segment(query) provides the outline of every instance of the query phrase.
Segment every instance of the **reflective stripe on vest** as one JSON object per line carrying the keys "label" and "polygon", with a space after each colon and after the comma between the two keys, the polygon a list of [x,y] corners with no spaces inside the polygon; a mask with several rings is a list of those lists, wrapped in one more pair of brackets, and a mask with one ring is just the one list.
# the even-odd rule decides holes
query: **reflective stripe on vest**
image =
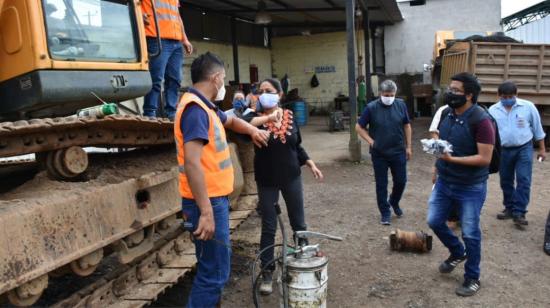
{"label": "reflective stripe on vest", "polygon": [[171,39],[180,41],[183,40],[183,26],[180,15],[178,4],[179,4],[178,0],[143,0],[142,7],[143,12],[148,16],[149,24],[145,25],[146,35],[148,37],[155,37],[157,33],[156,29],[151,1],[154,1],[159,29],[160,29],[160,37],[164,39]]}
{"label": "reflective stripe on vest", "polygon": [[233,190],[234,177],[232,163],[229,148],[226,139],[225,130],[216,112],[210,108],[198,97],[191,93],[185,93],[181,99],[177,109],[174,129],[174,133],[177,152],[179,175],[179,187],[181,196],[190,199],[194,199],[188,182],[185,165],[184,141],[181,129],[181,121],[186,121],[182,116],[183,112],[189,103],[195,103],[206,111],[209,118],[208,143],[203,147],[201,159],[201,165],[204,175],[208,197],[217,197],[229,195]]}

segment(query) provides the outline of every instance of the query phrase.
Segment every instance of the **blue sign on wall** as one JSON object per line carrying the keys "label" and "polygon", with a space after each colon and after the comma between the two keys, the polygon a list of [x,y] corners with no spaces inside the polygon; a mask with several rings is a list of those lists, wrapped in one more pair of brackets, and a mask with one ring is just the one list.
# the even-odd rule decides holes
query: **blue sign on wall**
{"label": "blue sign on wall", "polygon": [[315,69],[315,73],[332,73],[336,72],[335,67],[334,65],[328,65],[324,66],[316,66]]}

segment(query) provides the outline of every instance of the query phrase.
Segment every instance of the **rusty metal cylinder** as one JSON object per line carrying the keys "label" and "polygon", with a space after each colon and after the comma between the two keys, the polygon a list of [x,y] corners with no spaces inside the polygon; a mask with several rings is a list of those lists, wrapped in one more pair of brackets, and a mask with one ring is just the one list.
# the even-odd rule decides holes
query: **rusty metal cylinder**
{"label": "rusty metal cylinder", "polygon": [[432,236],[427,234],[424,231],[414,232],[405,231],[397,229],[391,232],[390,237],[390,246],[392,250],[399,251],[403,251],[416,252],[423,253],[431,251],[432,247]]}

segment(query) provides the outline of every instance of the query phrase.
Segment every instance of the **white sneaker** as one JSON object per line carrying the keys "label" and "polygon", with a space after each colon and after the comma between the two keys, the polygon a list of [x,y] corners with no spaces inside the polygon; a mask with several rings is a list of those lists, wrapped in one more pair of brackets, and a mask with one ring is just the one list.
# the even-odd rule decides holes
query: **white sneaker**
{"label": "white sneaker", "polygon": [[259,290],[261,295],[268,295],[272,294],[273,290],[272,283],[272,278],[271,274],[269,275],[263,275],[261,284],[260,285]]}

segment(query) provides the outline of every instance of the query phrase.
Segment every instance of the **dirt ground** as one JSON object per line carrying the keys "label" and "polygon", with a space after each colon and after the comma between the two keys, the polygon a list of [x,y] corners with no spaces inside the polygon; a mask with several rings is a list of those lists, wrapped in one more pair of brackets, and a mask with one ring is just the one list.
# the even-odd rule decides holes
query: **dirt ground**
{"label": "dirt ground", "polygon": [[[413,124],[413,157],[408,166],[408,183],[401,205],[406,214],[400,219],[394,218],[390,227],[380,225],[376,203],[373,173],[367,150],[363,147],[364,162],[360,164],[345,162],[349,137],[348,132],[328,133],[323,119],[317,117],[303,131],[304,144],[311,157],[318,161],[325,176],[324,182],[316,182],[308,171],[304,170],[306,218],[310,230],[343,236],[344,242],[320,241],[322,248],[330,258],[328,306],[334,307],[550,307],[550,257],[543,253],[542,246],[546,216],[549,210],[550,189],[547,179],[550,175],[550,162],[534,164],[532,195],[528,216],[529,226],[523,231],[516,229],[510,221],[499,221],[494,217],[502,209],[498,175],[492,175],[489,181],[488,197],[482,213],[481,223],[483,236],[482,247],[481,278],[482,288],[475,297],[461,298],[454,294],[455,288],[462,282],[463,266],[459,266],[452,274],[441,275],[437,269],[440,262],[448,257],[448,252],[435,236],[432,252],[425,254],[402,253],[390,251],[388,237],[391,230],[398,228],[411,231],[422,230],[431,233],[426,223],[427,201],[431,191],[430,169],[434,158],[422,152],[419,140],[426,137],[429,119],[416,119]],[[260,218],[255,214],[244,223],[233,237],[234,254],[231,280],[224,291],[223,307],[253,307],[251,285],[248,267],[258,247],[260,235]],[[167,296],[180,301],[160,301],[152,306],[183,305],[182,288],[175,287]],[[278,307],[277,297],[262,297],[262,307]]]}

